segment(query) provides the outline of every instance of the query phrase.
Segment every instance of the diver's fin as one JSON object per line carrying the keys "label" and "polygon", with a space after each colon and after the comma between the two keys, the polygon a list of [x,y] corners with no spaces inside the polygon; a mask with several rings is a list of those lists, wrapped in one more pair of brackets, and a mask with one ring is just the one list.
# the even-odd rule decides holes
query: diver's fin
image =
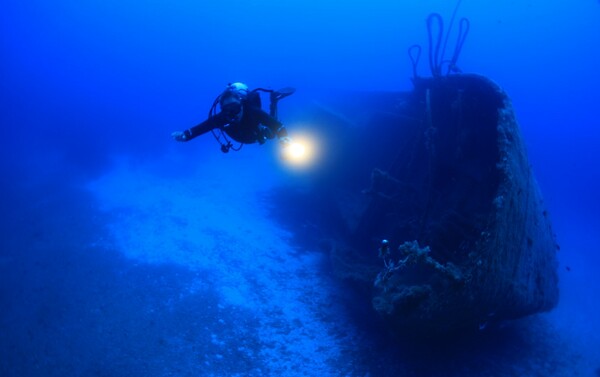
{"label": "diver's fin", "polygon": [[279,93],[287,95],[291,95],[291,94],[295,93],[296,89],[291,87],[285,87],[278,90],[276,91]]}
{"label": "diver's fin", "polygon": [[277,119],[278,117],[277,105],[279,101],[284,98],[291,95],[295,92],[295,88],[287,87],[281,89],[270,92],[270,115]]}
{"label": "diver's fin", "polygon": [[286,87],[272,92],[270,96],[272,101],[275,100],[277,101],[291,95],[295,92],[295,88],[290,87]]}

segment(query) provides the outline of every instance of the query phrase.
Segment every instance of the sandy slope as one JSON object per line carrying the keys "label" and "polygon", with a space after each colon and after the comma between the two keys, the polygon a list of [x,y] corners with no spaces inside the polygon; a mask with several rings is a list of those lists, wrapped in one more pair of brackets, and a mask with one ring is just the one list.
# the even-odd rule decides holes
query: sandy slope
{"label": "sandy slope", "polygon": [[[267,366],[272,375],[298,375],[299,371],[312,375],[340,375],[332,366],[341,361],[341,349],[351,345],[352,328],[342,328],[336,313],[333,295],[336,289],[330,280],[318,272],[325,256],[318,252],[305,251],[299,252],[289,243],[290,235],[270,220],[260,199],[260,194],[287,177],[283,171],[265,159],[272,157],[264,152],[262,157],[248,147],[242,153],[223,156],[215,152],[203,162],[188,165],[181,154],[173,154],[158,165],[135,165],[123,159],[116,163],[116,168],[88,186],[101,203],[101,208],[114,214],[114,221],[110,226],[118,249],[135,261],[154,263],[174,263],[199,272],[197,281],[184,295],[192,294],[201,287],[218,291],[223,309],[240,307],[255,313],[259,336],[261,363]],[[186,165],[185,172],[172,173],[170,165],[175,171]],[[217,333],[212,340],[218,347]]]}

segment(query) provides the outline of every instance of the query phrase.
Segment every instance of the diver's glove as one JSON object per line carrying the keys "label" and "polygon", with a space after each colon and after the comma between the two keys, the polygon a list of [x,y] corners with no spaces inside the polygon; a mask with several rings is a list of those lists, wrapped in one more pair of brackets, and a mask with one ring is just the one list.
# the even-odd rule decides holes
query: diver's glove
{"label": "diver's glove", "polygon": [[291,145],[292,144],[292,140],[290,137],[286,136],[279,138],[279,142],[282,147],[287,147]]}
{"label": "diver's glove", "polygon": [[171,137],[176,141],[184,142],[189,140],[188,139],[186,133],[181,131],[176,131],[172,133],[171,132]]}
{"label": "diver's glove", "polygon": [[275,132],[278,138],[280,139],[288,136],[287,130],[284,125],[281,125]]}

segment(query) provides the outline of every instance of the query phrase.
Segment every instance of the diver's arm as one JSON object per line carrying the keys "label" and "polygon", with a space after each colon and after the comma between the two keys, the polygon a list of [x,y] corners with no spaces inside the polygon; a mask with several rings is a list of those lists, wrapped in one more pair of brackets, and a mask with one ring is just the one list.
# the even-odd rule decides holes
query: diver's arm
{"label": "diver's arm", "polygon": [[220,113],[207,119],[201,123],[189,129],[179,132],[174,132],[172,135],[175,140],[179,141],[186,142],[194,138],[217,128],[223,127],[227,122],[224,116]]}
{"label": "diver's arm", "polygon": [[259,109],[259,116],[260,122],[268,127],[278,138],[287,137],[287,131],[284,125],[278,120],[267,113]]}

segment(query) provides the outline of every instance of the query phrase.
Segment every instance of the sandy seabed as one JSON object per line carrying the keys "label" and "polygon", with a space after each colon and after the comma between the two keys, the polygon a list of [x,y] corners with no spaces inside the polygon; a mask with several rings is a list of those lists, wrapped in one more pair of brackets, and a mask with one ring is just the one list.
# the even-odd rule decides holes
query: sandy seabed
{"label": "sandy seabed", "polygon": [[[151,167],[134,166],[124,160],[117,163],[116,169],[87,186],[98,200],[102,211],[111,213],[114,220],[109,226],[115,247],[134,262],[159,264],[165,263],[178,265],[195,272],[197,277],[180,297],[197,295],[200,300],[202,291],[211,290],[218,294],[220,310],[226,312],[244,311],[246,319],[229,325],[242,326],[249,321],[256,330],[252,355],[261,361],[252,373],[275,375],[305,375],[336,376],[340,373],[338,366],[355,340],[352,328],[339,317],[340,308],[336,308],[336,284],[330,277],[320,275],[326,256],[320,251],[299,249],[290,243],[291,235],[267,216],[268,207],[261,194],[270,189],[284,174],[273,165],[272,172],[264,171],[255,159],[243,158],[241,154],[223,162],[199,164],[186,173],[175,177],[165,178]],[[210,339],[200,340],[212,344],[216,349],[234,344],[236,339],[221,339],[221,334],[213,333]],[[205,366],[222,363],[226,352],[213,354],[214,360],[203,358]],[[173,164],[184,163],[175,157]]]}
{"label": "sandy seabed", "polygon": [[[172,153],[157,165],[139,164],[123,159],[117,161],[114,169],[87,186],[99,203],[99,210],[110,215],[110,240],[98,240],[98,244],[107,242],[134,263],[175,265],[192,272],[193,276],[172,300],[174,306],[179,301],[202,303],[208,292],[217,299],[206,308],[206,327],[194,340],[169,340],[171,346],[192,354],[198,364],[188,369],[207,376],[233,375],[308,376],[381,376],[393,375],[422,376],[591,376],[594,360],[565,343],[552,329],[552,320],[544,322],[549,326],[537,326],[498,353],[492,349],[463,351],[453,362],[452,357],[430,360],[436,367],[423,360],[408,365],[393,354],[399,349],[373,349],[373,344],[347,314],[342,298],[348,296],[341,285],[326,272],[327,255],[321,251],[300,249],[293,243],[291,230],[285,229],[270,216],[271,204],[265,202],[265,193],[290,179],[290,173],[268,160],[272,156],[249,149],[235,155],[215,155],[190,163],[179,153]],[[533,334],[545,338],[535,341],[526,338]],[[157,375],[178,375],[170,372]]]}

